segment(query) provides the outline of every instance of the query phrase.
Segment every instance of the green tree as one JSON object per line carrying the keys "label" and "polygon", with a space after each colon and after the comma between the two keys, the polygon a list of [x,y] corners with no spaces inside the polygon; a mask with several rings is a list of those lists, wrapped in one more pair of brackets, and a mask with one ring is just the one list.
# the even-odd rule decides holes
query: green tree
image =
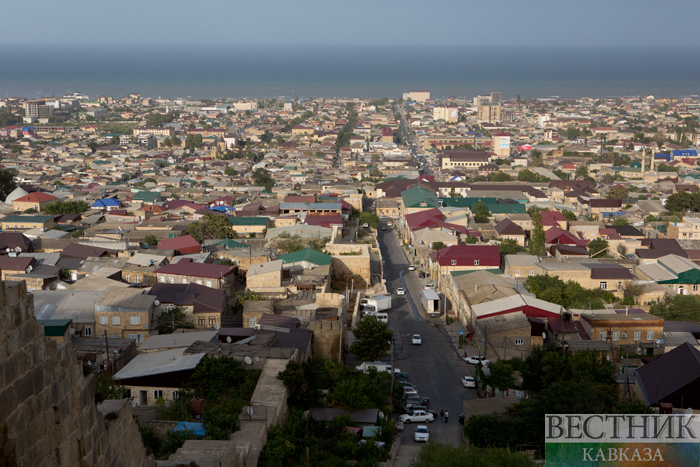
{"label": "green tree", "polygon": [[95,153],[97,148],[98,148],[98,143],[94,141],[90,141],[87,145],[91,150],[91,151],[93,154]]}
{"label": "green tree", "polygon": [[606,197],[608,199],[612,199],[627,198],[629,194],[629,190],[623,187],[613,186],[608,191]]}
{"label": "green tree", "polygon": [[576,168],[575,174],[577,178],[578,177],[584,178],[588,177],[588,167],[585,165],[581,165]]}
{"label": "green tree", "polygon": [[66,201],[58,200],[47,204],[43,207],[43,211],[47,213],[52,215],[69,214],[77,214],[85,211],[90,207],[87,203],[83,201]]}
{"label": "green tree", "polygon": [[589,256],[593,258],[601,258],[605,257],[609,255],[609,245],[607,241],[601,238],[597,238],[589,242],[588,249]]}
{"label": "green tree", "polygon": [[569,210],[562,210],[561,212],[564,217],[566,217],[570,222],[575,221],[578,219],[578,216],[573,212]]}
{"label": "green tree", "polygon": [[192,317],[188,316],[180,307],[176,307],[170,310],[162,312],[157,321],[157,329],[160,334],[171,334],[177,329],[193,329],[194,325]]}
{"label": "green tree", "polygon": [[440,241],[436,242],[433,242],[432,245],[432,249],[436,251],[447,247],[448,246],[444,243]]}
{"label": "green tree", "polygon": [[546,251],[546,240],[540,212],[535,211],[532,217],[534,226],[529,243],[529,251],[531,255],[543,256]]}
{"label": "green tree", "polygon": [[231,166],[227,166],[224,171],[225,175],[229,176],[233,176],[237,175],[238,172],[232,167]]}
{"label": "green tree", "polygon": [[206,239],[218,239],[237,238],[237,234],[233,229],[228,217],[221,215],[205,214],[202,219],[191,224],[187,228],[186,233],[194,238],[199,242],[201,242]]}
{"label": "green tree", "polygon": [[510,175],[500,171],[494,171],[496,172],[491,172],[487,175],[487,179],[490,181],[499,182],[505,182],[512,181],[512,179]]}
{"label": "green tree", "polygon": [[474,206],[473,215],[475,223],[488,223],[490,214],[486,206],[483,202],[479,202]]}
{"label": "green tree", "polygon": [[273,186],[275,185],[275,181],[270,177],[269,173],[266,169],[262,168],[258,168],[253,171],[252,175],[252,179],[255,186],[264,186],[267,191],[271,191]]}
{"label": "green tree", "polygon": [[526,170],[521,170],[518,174],[518,180],[521,181],[531,183],[540,183],[547,182],[551,181],[551,179],[532,171],[528,169],[524,169]]}
{"label": "green tree", "polygon": [[501,255],[514,254],[525,251],[525,248],[518,244],[518,240],[510,238],[505,238],[507,239],[502,240],[499,246],[499,250]]}
{"label": "green tree", "polygon": [[18,187],[14,179],[14,178],[18,173],[16,169],[0,169],[0,198],[3,200],[14,190]]}
{"label": "green tree", "polygon": [[650,308],[650,313],[669,321],[700,321],[700,297],[695,295],[682,295],[680,294],[673,297],[666,295],[662,301],[654,302]]}
{"label": "green tree", "polygon": [[456,192],[455,187],[453,186],[450,191],[449,196],[453,198],[461,197],[461,195],[460,194]]}
{"label": "green tree", "polygon": [[376,316],[368,315],[361,319],[353,333],[356,339],[350,347],[349,351],[365,361],[375,361],[385,356],[391,348],[391,341],[393,334],[386,324],[377,320]]}
{"label": "green tree", "polygon": [[25,212],[23,213],[28,214],[33,214],[39,212],[34,208],[30,208],[23,211]]}
{"label": "green tree", "polygon": [[148,245],[150,247],[157,247],[159,243],[159,239],[153,235],[147,235],[144,240],[144,243]]}
{"label": "green tree", "polygon": [[611,225],[616,226],[621,226],[628,225],[628,220],[624,218],[618,217],[616,218],[615,218]]}
{"label": "green tree", "polygon": [[453,467],[534,467],[535,463],[529,456],[523,453],[511,451],[507,448],[482,448],[468,447],[464,444],[456,446],[444,444],[432,440],[421,448],[417,456],[410,462],[410,467],[432,467],[436,466]]}

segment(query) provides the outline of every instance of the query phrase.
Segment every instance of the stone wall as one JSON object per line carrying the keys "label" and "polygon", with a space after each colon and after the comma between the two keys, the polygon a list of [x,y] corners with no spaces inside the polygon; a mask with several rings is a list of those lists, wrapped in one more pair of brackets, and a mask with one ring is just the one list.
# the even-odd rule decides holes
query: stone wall
{"label": "stone wall", "polygon": [[345,283],[351,276],[355,275],[354,280],[354,288],[359,289],[364,289],[369,287],[371,283],[371,273],[369,249],[368,245],[364,244],[326,244],[327,252],[332,255],[332,272],[336,287],[340,287],[345,288]]}
{"label": "stone wall", "polygon": [[[45,338],[42,325],[34,319],[33,301],[28,297],[25,282],[2,282],[0,286],[0,467],[30,467],[79,466],[102,467],[121,466],[150,467],[155,465],[153,458],[148,456],[140,440],[137,427],[132,415],[132,408],[128,401],[112,401],[98,409],[94,401],[94,379],[92,375],[85,377],[70,342],[60,344]],[[116,413],[116,419],[104,420],[103,413]]]}
{"label": "stone wall", "polygon": [[343,328],[341,321],[320,321],[313,321],[309,323],[309,330],[313,331],[313,354],[320,357],[337,361],[340,344],[341,328],[343,333],[343,348],[347,343],[347,327]]}
{"label": "stone wall", "polygon": [[345,298],[344,294],[340,293],[317,293],[315,297],[316,299],[316,304],[317,308],[345,308]]}

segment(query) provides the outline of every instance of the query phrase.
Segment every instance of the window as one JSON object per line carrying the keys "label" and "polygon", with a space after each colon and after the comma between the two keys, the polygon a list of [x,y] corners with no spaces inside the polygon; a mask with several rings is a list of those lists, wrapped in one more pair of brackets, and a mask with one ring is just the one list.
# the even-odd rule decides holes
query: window
{"label": "window", "polygon": [[523,345],[523,339],[515,339],[515,345]]}
{"label": "window", "polygon": [[140,316],[130,316],[130,324],[133,325],[140,325]]}
{"label": "window", "polygon": [[140,277],[139,276],[135,276],[134,279],[134,280],[137,285],[140,281]]}
{"label": "window", "polygon": [[452,266],[456,266],[457,264],[457,260],[453,259],[452,261],[451,259],[451,264]]}
{"label": "window", "polygon": [[100,316],[100,325],[108,325],[108,317],[106,316]]}
{"label": "window", "polygon": [[210,317],[209,320],[209,326],[214,326],[218,323],[215,322],[217,321],[215,317]]}
{"label": "window", "polygon": [[207,281],[207,287],[210,287],[211,289],[212,285],[212,281]]}
{"label": "window", "polygon": [[641,331],[634,331],[634,341],[640,341],[641,339]]}
{"label": "window", "polygon": [[115,339],[120,339],[122,337],[121,334],[116,333],[112,335],[112,338]]}
{"label": "window", "polygon": [[205,326],[205,318],[198,318],[198,325],[201,326]]}
{"label": "window", "polygon": [[120,325],[120,317],[118,316],[112,316],[112,325]]}
{"label": "window", "polygon": [[617,288],[617,290],[622,290],[622,282],[620,281],[618,281]]}
{"label": "window", "polygon": [[178,399],[178,391],[172,391],[172,400],[174,400]]}
{"label": "window", "polygon": [[692,290],[694,291],[698,291],[699,287],[699,285],[697,284],[693,284],[693,286]]}
{"label": "window", "polygon": [[606,332],[600,332],[599,340],[606,340]]}
{"label": "window", "polygon": [[161,283],[165,283],[165,278],[161,276],[160,278],[159,276],[159,279]]}
{"label": "window", "polygon": [[84,327],[84,336],[91,336],[92,334],[92,329],[90,327],[86,327],[85,329]]}
{"label": "window", "polygon": [[647,334],[647,340],[652,341],[654,340],[654,331],[648,331]]}
{"label": "window", "polygon": [[520,275],[520,270],[514,270],[514,277],[519,277]]}
{"label": "window", "polygon": [[137,342],[142,342],[144,341],[143,336],[143,334],[127,334],[127,338],[135,340]]}
{"label": "window", "polygon": [[620,334],[619,331],[614,331],[613,334],[613,341],[619,341]]}
{"label": "window", "polygon": [[145,276],[144,275],[143,281],[144,285],[147,285],[148,283],[148,278]]}
{"label": "window", "polygon": [[169,283],[173,284],[174,282],[174,278],[170,277],[172,278],[169,278]]}
{"label": "window", "polygon": [[607,281],[601,281],[600,284],[600,288],[603,290],[607,290]]}
{"label": "window", "polygon": [[534,276],[535,274],[534,268],[533,270],[532,268],[529,272],[529,276]]}
{"label": "window", "polygon": [[187,284],[188,283],[186,278],[183,278],[182,281],[183,284]]}
{"label": "window", "polygon": [[154,390],[154,399],[162,398],[163,396],[163,390]]}
{"label": "window", "polygon": [[126,274],[128,275],[125,275],[125,280],[126,282],[130,282],[130,275]]}
{"label": "window", "polygon": [[249,327],[251,328],[255,327],[256,323],[256,318],[249,318]]}
{"label": "window", "polygon": [[474,263],[475,267],[477,265],[479,265],[479,261],[477,258],[475,261],[474,259]]}
{"label": "window", "polygon": [[197,280],[196,282],[198,285],[202,285],[202,281],[201,280]]}

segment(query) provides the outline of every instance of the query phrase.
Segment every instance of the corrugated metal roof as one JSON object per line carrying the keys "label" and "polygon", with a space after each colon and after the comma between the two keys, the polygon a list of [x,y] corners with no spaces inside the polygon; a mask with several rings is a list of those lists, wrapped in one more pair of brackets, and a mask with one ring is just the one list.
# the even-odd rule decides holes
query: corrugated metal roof
{"label": "corrugated metal roof", "polygon": [[194,369],[200,362],[207,353],[191,354],[184,355],[186,348],[140,354],[132,360],[114,376],[115,381],[139,377],[150,376]]}

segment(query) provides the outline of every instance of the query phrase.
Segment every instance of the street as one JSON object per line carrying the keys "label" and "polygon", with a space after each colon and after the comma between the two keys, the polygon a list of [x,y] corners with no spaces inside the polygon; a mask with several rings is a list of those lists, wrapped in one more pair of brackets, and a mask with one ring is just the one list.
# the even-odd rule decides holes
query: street
{"label": "street", "polygon": [[[474,376],[474,369],[457,356],[451,342],[435,325],[443,321],[436,318],[427,318],[421,304],[421,296],[422,284],[416,271],[409,272],[407,268],[409,264],[399,240],[392,226],[385,231],[380,228],[386,225],[386,220],[381,220],[378,235],[385,266],[385,276],[388,290],[392,295],[392,310],[390,314],[390,325],[396,337],[396,367],[409,375],[409,381],[418,388],[419,394],[430,399],[430,410],[437,412],[439,417],[429,425],[431,440],[454,444],[460,443],[462,439],[462,426],[458,422],[458,417],[462,412],[462,402],[467,399],[477,399],[475,389],[464,389],[461,384],[461,377],[467,375]],[[403,268],[406,288],[415,305],[418,317],[412,308],[407,295],[400,296],[395,294],[395,290],[402,286],[399,273]],[[412,437],[416,424],[405,425],[404,431],[401,435],[403,444],[416,444]],[[440,423],[439,414],[440,410],[447,410],[450,414],[448,423]],[[411,345],[412,334],[420,334],[422,338],[422,345]]]}

